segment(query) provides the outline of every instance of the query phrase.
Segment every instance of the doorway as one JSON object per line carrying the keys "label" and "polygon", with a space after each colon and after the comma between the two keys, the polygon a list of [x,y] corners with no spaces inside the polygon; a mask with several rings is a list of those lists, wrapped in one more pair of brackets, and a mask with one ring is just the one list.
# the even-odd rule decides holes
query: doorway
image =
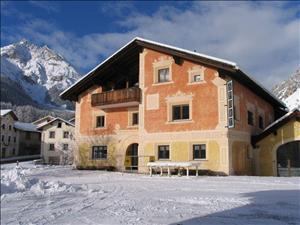
{"label": "doorway", "polygon": [[281,145],[277,150],[277,172],[278,176],[284,176],[282,177],[291,176],[300,176],[300,141],[294,141]]}
{"label": "doorway", "polygon": [[129,145],[126,151],[125,164],[126,171],[127,170],[134,171],[138,170],[138,144],[136,143],[132,143],[134,144]]}

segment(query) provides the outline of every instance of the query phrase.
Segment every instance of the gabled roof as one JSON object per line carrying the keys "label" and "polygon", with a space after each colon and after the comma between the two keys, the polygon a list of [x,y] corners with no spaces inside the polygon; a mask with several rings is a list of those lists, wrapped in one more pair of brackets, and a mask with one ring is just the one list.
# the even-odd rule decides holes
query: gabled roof
{"label": "gabled roof", "polygon": [[295,118],[298,119],[300,119],[300,112],[298,109],[294,109],[275,121],[264,129],[264,131],[260,134],[252,137],[252,143],[255,144],[267,136],[272,133],[285,124]]}
{"label": "gabled roof", "polygon": [[45,124],[43,124],[39,126],[37,126],[37,129],[42,130],[40,129],[58,120],[67,124],[74,127],[76,126],[72,123],[68,121],[58,117],[56,118],[55,118],[47,123]]}
{"label": "gabled roof", "polygon": [[37,125],[41,123],[43,123],[44,120],[48,120],[49,121],[54,119],[56,118],[50,115],[48,115],[46,116],[41,118],[37,120],[32,122],[32,123]]}
{"label": "gabled roof", "polygon": [[14,127],[19,130],[33,132],[41,132],[37,130],[37,126],[31,123],[17,122],[15,122]]}
{"label": "gabled roof", "polygon": [[130,52],[139,51],[143,48],[148,48],[156,51],[165,53],[173,56],[178,59],[184,59],[209,66],[217,69],[225,73],[222,73],[231,77],[232,77],[257,93],[259,95],[264,98],[272,104],[280,108],[286,108],[285,104],[273,95],[265,88],[260,84],[252,79],[242,71],[238,67],[236,63],[228,60],[222,59],[207,55],[172,46],[137,37],[136,37],[121,48],[81,78],[70,87],[61,93],[60,96],[63,99],[73,100],[77,100],[77,96],[84,91],[94,84],[93,80],[106,68],[113,64],[117,60],[124,56],[126,52]]}
{"label": "gabled roof", "polygon": [[5,115],[9,114],[16,120],[18,120],[18,118],[15,114],[11,109],[7,109],[3,110],[1,108],[0,113],[1,117],[5,116]]}
{"label": "gabled roof", "polygon": [[68,120],[68,121],[74,124],[75,120],[75,117],[72,118]]}

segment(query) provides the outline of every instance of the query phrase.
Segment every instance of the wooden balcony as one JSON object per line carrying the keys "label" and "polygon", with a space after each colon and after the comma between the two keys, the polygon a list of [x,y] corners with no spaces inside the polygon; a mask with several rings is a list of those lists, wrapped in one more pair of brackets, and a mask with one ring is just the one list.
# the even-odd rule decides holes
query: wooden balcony
{"label": "wooden balcony", "polygon": [[133,88],[129,88],[111,91],[104,92],[102,93],[92,94],[92,100],[91,102],[92,106],[97,106],[101,108],[111,108],[122,107],[137,106],[140,102],[141,96],[141,92],[140,88],[134,87]]}

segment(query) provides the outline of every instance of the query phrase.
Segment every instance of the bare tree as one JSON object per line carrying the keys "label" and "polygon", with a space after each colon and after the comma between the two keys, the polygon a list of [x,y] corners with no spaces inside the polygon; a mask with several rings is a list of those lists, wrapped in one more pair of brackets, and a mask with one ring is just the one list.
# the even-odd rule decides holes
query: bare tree
{"label": "bare tree", "polygon": [[78,146],[77,145],[75,139],[74,127],[68,126],[68,127],[65,131],[67,131],[69,136],[68,138],[69,138],[68,146],[64,145],[67,143],[57,143],[55,147],[55,149],[59,151],[61,154],[60,164],[65,165],[70,165],[74,163],[74,155]]}
{"label": "bare tree", "polygon": [[[105,130],[104,128],[101,133],[88,136],[80,139],[82,140],[76,140],[76,144],[74,158],[75,156],[74,161],[77,167],[86,168],[93,167],[97,168],[98,167],[113,167],[116,163],[116,158],[115,151],[116,151],[115,147],[115,143],[116,141],[114,136],[115,132],[114,128],[110,123]],[[93,162],[92,158],[92,155],[90,154],[90,150],[92,146],[101,146],[99,145],[107,146],[109,149],[106,161],[102,163],[98,161],[94,160]]]}

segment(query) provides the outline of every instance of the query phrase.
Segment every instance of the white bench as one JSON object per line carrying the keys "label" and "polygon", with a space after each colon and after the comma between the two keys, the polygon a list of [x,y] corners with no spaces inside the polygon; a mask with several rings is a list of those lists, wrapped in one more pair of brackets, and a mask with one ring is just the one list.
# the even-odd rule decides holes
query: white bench
{"label": "white bench", "polygon": [[189,169],[192,167],[196,169],[196,176],[198,176],[198,167],[200,166],[200,162],[171,162],[157,161],[155,162],[149,162],[147,165],[149,169],[149,173],[151,177],[152,176],[152,172],[153,168],[160,168],[160,173],[161,177],[163,173],[163,168],[167,168],[168,174],[169,177],[170,175],[170,169],[173,168],[185,168],[187,172],[187,176],[189,176]]}

